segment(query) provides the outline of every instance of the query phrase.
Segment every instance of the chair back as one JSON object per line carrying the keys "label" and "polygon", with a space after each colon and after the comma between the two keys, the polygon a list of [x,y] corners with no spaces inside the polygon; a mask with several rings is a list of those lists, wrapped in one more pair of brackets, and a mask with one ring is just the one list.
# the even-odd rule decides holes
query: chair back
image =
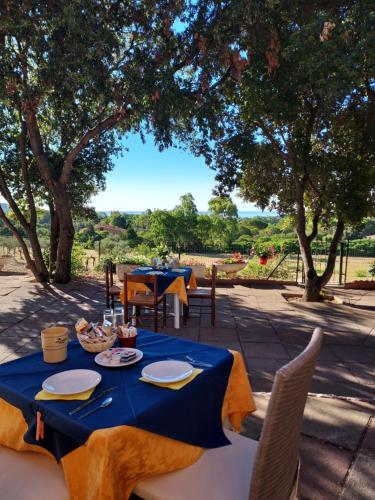
{"label": "chair back", "polygon": [[124,273],[124,306],[127,307],[128,299],[128,283],[135,283],[148,285],[148,284],[152,285],[152,290],[150,289],[154,297],[154,305],[157,306],[158,293],[158,289],[157,276],[155,275],[132,274],[128,273]]}
{"label": "chair back", "polygon": [[255,459],[251,484],[249,500],[289,500],[295,481],[299,465],[299,445],[303,414],[308,392],[323,339],[323,333],[320,328],[316,328],[308,345],[304,351],[288,364],[279,369],[276,373]]}
{"label": "chair back", "polygon": [[105,277],[105,291],[106,307],[109,308],[110,306],[110,289],[113,285],[113,273],[115,272],[116,268],[112,261],[108,260],[109,261],[106,261],[104,265]]}

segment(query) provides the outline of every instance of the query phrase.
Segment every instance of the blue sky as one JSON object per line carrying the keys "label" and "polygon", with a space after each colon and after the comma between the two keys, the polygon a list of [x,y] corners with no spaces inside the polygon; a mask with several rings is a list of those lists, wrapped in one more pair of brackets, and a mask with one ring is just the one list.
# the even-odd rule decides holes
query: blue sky
{"label": "blue sky", "polygon": [[[131,135],[124,143],[130,149],[123,156],[116,159],[114,170],[107,175],[107,189],[92,198],[92,205],[98,210],[142,211],[148,208],[153,209],[157,208],[170,209],[179,203],[179,196],[191,192],[195,199],[199,211],[207,210],[209,200],[212,196],[212,190],[215,185],[215,172],[206,166],[203,158],[197,158],[188,152],[173,148],[160,152],[154,144],[151,136],[146,137],[147,143],[143,144],[138,135]],[[258,210],[253,204],[243,202],[240,198],[232,196],[239,210],[244,211]]]}
{"label": "blue sky", "polygon": [[[197,158],[188,152],[173,148],[160,152],[153,142],[152,136],[147,136],[145,145],[138,135],[130,135],[124,142],[130,151],[124,151],[123,156],[115,159],[115,167],[113,171],[107,174],[105,191],[99,193],[91,199],[90,205],[99,211],[142,211],[148,208],[171,209],[179,203],[180,196],[190,192],[194,196],[198,210],[205,211],[208,207],[208,201],[212,196],[212,190],[215,185],[215,172],[207,167],[203,158]],[[231,195],[239,211],[248,211],[259,210],[252,204],[243,202],[239,197]],[[0,202],[4,200],[0,196]]]}

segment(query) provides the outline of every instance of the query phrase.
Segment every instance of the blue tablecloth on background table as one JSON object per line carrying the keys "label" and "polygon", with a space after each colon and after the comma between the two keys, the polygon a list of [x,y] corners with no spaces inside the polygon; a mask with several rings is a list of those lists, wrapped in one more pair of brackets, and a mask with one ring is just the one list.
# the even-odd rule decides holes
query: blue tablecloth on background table
{"label": "blue tablecloth on background table", "polygon": [[[163,271],[162,270],[163,274],[157,275],[157,280],[158,294],[162,295],[172,283],[175,279],[182,276],[184,279],[186,287],[189,284],[190,278],[192,272],[192,268],[187,267],[185,268],[180,268],[182,272],[177,272],[170,269]],[[130,274],[146,275],[150,272],[148,271],[137,268]],[[152,284],[147,284],[147,285],[152,291]],[[153,268],[154,271],[157,270]]]}
{"label": "blue tablecloth on background table", "polygon": [[[21,410],[28,425],[28,430],[24,438],[26,442],[43,446],[58,459],[83,444],[94,430],[121,425],[129,425],[207,449],[229,444],[222,430],[221,411],[222,405],[234,357],[228,350],[153,333],[138,329],[137,348],[143,351],[144,357],[139,363],[122,368],[107,368],[97,365],[94,361],[95,354],[85,352],[76,340],[69,343],[68,350],[68,359],[59,364],[48,364],[43,361],[42,353],[38,353],[0,365],[0,397]],[[92,396],[112,386],[120,386],[111,393],[113,400],[112,405],[100,410],[81,420],[77,418],[81,412],[69,417],[68,412],[80,404],[78,400],[36,401],[34,397],[47,377],[59,372],[77,368],[92,369],[102,374],[102,379]],[[169,358],[185,360],[186,354],[211,364],[212,368],[207,368],[191,382],[178,391],[157,387],[139,380],[142,368],[149,363]],[[41,410],[45,424],[45,438],[41,441],[35,442],[36,418],[36,410]],[[101,403],[101,399],[87,408]]]}

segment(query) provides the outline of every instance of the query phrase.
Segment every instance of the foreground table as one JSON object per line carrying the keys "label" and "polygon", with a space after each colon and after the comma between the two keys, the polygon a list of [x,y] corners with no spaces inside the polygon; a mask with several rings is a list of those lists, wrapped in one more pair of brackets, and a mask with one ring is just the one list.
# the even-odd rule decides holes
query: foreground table
{"label": "foreground table", "polygon": [[[122,369],[106,369],[106,383],[113,384],[113,379],[122,380],[129,388],[128,394],[136,394],[140,391],[146,391],[147,400],[155,396],[155,420],[163,420],[159,408],[163,404],[165,420],[175,411],[177,421],[169,420],[169,426],[177,433],[182,432],[181,439],[172,439],[156,432],[168,433],[169,429],[156,421],[155,432],[139,428],[138,424],[147,428],[148,419],[144,420],[152,402],[130,404],[136,414],[132,425],[112,425],[115,421],[103,414],[98,416],[104,421],[96,422],[87,440],[81,445],[63,454],[61,461],[71,498],[78,499],[128,498],[138,481],[144,478],[185,467],[195,462],[204,453],[204,448],[187,442],[205,438],[193,432],[198,427],[196,418],[202,418],[202,425],[210,414],[214,423],[215,415],[209,404],[200,409],[195,402],[203,397],[209,401],[210,384],[215,384],[220,373],[219,364],[225,363],[227,358],[224,350],[141,331],[139,346],[144,352],[144,362]],[[200,354],[206,359],[218,361],[179,391],[152,386],[138,381],[138,376],[144,363],[184,353]],[[50,454],[43,446],[24,442],[29,431],[29,427],[21,410],[9,402],[9,391],[19,397],[24,396],[19,388],[19,382],[10,375],[17,372],[17,361],[2,366],[0,373],[0,387],[8,398],[0,400],[0,444],[19,450],[33,450],[41,453]],[[232,352],[233,358],[221,406],[221,419],[228,417],[234,428],[239,429],[242,419],[255,408],[248,380],[240,353]],[[77,421],[71,422],[66,416],[67,411],[77,405],[77,401],[44,402],[30,401],[33,409],[41,409],[45,412],[47,424],[56,426],[54,437],[59,438],[59,431],[71,436],[78,434]],[[180,406],[186,414],[186,408],[193,408],[185,420],[179,413]],[[36,392],[41,386],[34,387],[30,381],[30,393]],[[55,373],[65,369],[61,364],[53,368]],[[127,406],[121,399],[122,411],[126,416]],[[82,359],[87,360],[87,353],[82,352]],[[121,422],[122,413],[114,416]],[[100,370],[93,363],[92,368]]]}

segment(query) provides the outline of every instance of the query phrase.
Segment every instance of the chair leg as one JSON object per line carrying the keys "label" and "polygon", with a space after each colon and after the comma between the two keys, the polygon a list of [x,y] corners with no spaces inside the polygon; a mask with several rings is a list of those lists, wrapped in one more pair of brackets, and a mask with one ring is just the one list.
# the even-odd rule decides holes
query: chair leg
{"label": "chair leg", "polygon": [[129,304],[125,303],[124,308],[124,321],[125,325],[127,325],[129,320],[128,309],[128,305]]}
{"label": "chair leg", "polygon": [[183,323],[186,327],[188,316],[188,306],[185,304],[183,304]]}
{"label": "chair leg", "polygon": [[135,315],[136,317],[136,326],[140,325],[139,324],[140,308],[138,307],[136,307]]}
{"label": "chair leg", "polygon": [[211,327],[215,327],[215,298],[212,299],[211,308]]}
{"label": "chair leg", "polygon": [[154,309],[154,331],[157,332],[158,330],[158,310],[157,305]]}
{"label": "chair leg", "polygon": [[167,310],[166,297],[164,294],[163,299],[163,324],[164,328],[166,326],[167,316]]}

